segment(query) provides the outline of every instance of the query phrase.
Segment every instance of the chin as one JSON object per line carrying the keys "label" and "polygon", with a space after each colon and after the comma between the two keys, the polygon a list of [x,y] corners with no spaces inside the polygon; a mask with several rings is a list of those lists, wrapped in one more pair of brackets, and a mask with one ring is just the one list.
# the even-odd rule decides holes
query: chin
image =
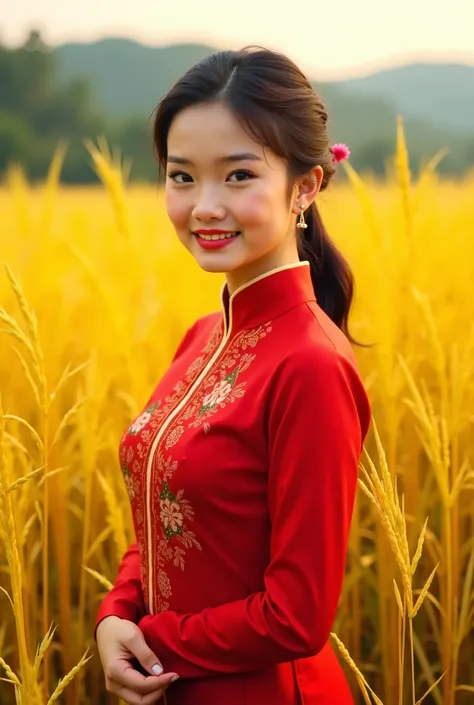
{"label": "chin", "polygon": [[235,264],[234,266],[223,258],[219,260],[216,256],[207,258],[205,257],[197,257],[195,258],[198,264],[202,270],[212,273],[226,273],[232,271],[236,268]]}
{"label": "chin", "polygon": [[205,271],[217,273],[225,273],[233,271],[243,265],[241,259],[230,253],[208,252],[203,251],[199,248],[197,252],[193,247],[190,251],[192,255],[200,267]]}

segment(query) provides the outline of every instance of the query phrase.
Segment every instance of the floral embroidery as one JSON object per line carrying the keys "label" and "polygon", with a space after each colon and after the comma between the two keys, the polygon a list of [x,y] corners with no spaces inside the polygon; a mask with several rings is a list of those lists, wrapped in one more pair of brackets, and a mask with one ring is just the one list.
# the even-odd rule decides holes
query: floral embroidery
{"label": "floral embroidery", "polygon": [[[220,409],[242,397],[245,393],[246,381],[238,381],[239,377],[249,368],[255,358],[255,354],[243,352],[249,348],[255,348],[258,342],[269,334],[272,330],[271,321],[255,329],[243,331],[235,337],[216,369],[207,375],[195,396],[191,398],[181,414],[178,422],[188,421],[188,428],[197,427]],[[210,431],[210,425],[206,423],[205,432]]]}
{"label": "floral embroidery", "polygon": [[166,481],[160,494],[161,501],[160,502],[160,515],[164,532],[167,539],[171,539],[175,534],[182,534],[183,516],[180,510],[180,505],[176,502],[176,498],[171,491]]}
{"label": "floral embroidery", "polygon": [[159,569],[158,576],[158,584],[160,592],[167,600],[172,594],[171,585],[169,579],[165,571]]}
{"label": "floral embroidery", "polygon": [[264,326],[262,326],[257,329],[245,332],[240,343],[242,350],[246,350],[247,347],[255,347],[261,338],[264,338],[273,329],[267,324]]}
{"label": "floral embroidery", "polygon": [[222,336],[223,332],[223,322],[219,321],[212,331],[208,340],[205,346],[201,352],[206,355],[212,354],[217,347]]}
{"label": "floral embroidery", "polygon": [[129,428],[128,432],[132,435],[137,435],[149,422],[151,418],[153,413],[159,406],[161,402],[156,402],[149,406],[134,422]]}
{"label": "floral embroidery", "polygon": [[212,392],[206,395],[203,400],[202,405],[198,413],[200,415],[214,408],[220,404],[222,404],[231,392],[237,379],[239,373],[239,369],[237,366],[234,371],[224,377],[221,381],[216,383]]}
{"label": "floral embroidery", "polygon": [[[165,566],[170,563],[184,571],[186,549],[195,548],[203,550],[194,532],[189,529],[187,522],[194,521],[195,515],[189,501],[184,498],[184,490],[179,490],[175,495],[170,487],[169,482],[178,466],[178,462],[173,460],[170,456],[166,457],[159,451],[158,462],[158,469],[163,483],[161,488],[158,492],[159,502],[159,515],[164,537],[159,540],[156,548],[157,556],[157,566],[159,570],[155,596],[156,600],[156,610],[161,611],[169,608],[169,599],[172,594],[172,588],[166,573]],[[182,544],[177,546],[175,542]]]}
{"label": "floral embroidery", "polygon": [[134,479],[127,466],[123,462],[122,469],[125,485],[131,502],[133,502],[135,498],[135,494]]}
{"label": "floral embroidery", "polygon": [[[122,437],[119,448],[119,457],[125,484],[131,503],[137,542],[140,554],[140,574],[145,604],[150,605],[148,566],[147,525],[145,473],[149,455],[154,439],[168,416],[182,400],[222,340],[223,324],[221,319],[215,326],[198,356],[191,363],[182,379],[177,382],[165,398],[149,404],[143,411],[130,425]],[[164,566],[167,561],[184,570],[184,556],[187,549],[193,546],[202,549],[193,532],[183,524],[192,520],[194,515],[187,501],[182,498],[182,493],[178,493],[177,500],[183,518],[182,535],[176,534],[175,542],[179,541],[180,545],[170,546],[164,535],[156,547],[157,562],[153,567],[157,577],[157,585],[154,589],[161,596],[158,601],[163,609],[167,609],[171,588]],[[162,481],[168,481],[178,465],[170,458],[160,464]],[[168,435],[169,447],[177,443],[182,431],[177,431]],[[171,514],[169,527],[177,527],[175,514]],[[160,499],[154,506],[158,511],[158,520],[160,524]],[[160,385],[154,394],[160,394]]]}
{"label": "floral embroidery", "polygon": [[[203,550],[195,533],[190,528],[196,517],[183,489],[175,489],[173,479],[179,463],[167,452],[180,442],[186,428],[202,426],[206,434],[212,429],[208,419],[220,410],[244,396],[247,383],[244,375],[256,357],[254,351],[259,342],[273,330],[270,322],[251,330],[241,331],[234,336],[203,379],[190,395],[190,386],[195,383],[221,341],[223,333],[222,319],[215,327],[199,354],[190,364],[181,378],[163,400],[150,404],[130,426],[120,449],[120,455],[125,484],[132,504],[136,535],[141,557],[140,570],[145,603],[150,606],[152,600],[154,613],[169,609],[172,596],[172,579],[167,568],[173,566],[181,571],[185,570],[187,552],[192,549]],[[148,517],[145,504],[147,500],[145,481],[147,463],[153,461],[152,472],[151,526],[147,526]],[[150,454],[153,442],[167,418],[181,402],[182,406],[159,442],[152,460]],[[153,551],[152,568],[154,575],[150,582],[148,561],[150,549]],[[152,538],[152,546],[147,546],[149,533]],[[153,595],[148,594],[149,585],[153,588]]]}
{"label": "floral embroidery", "polygon": [[185,377],[186,381],[189,381],[193,377],[194,377],[197,372],[201,371],[204,365],[205,358],[204,356],[200,356],[192,363],[186,372]]}
{"label": "floral embroidery", "polygon": [[177,426],[167,437],[165,446],[167,450],[177,443],[181,437],[184,431],[184,426]]}

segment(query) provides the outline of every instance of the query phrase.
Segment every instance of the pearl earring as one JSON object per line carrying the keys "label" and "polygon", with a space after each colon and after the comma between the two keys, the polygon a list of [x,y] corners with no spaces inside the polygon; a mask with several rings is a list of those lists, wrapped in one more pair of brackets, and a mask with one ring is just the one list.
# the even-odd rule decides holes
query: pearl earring
{"label": "pearl earring", "polygon": [[300,213],[300,217],[299,221],[296,226],[297,228],[304,229],[308,227],[305,221],[304,216],[304,211],[305,207],[302,203],[300,206],[301,211]]}

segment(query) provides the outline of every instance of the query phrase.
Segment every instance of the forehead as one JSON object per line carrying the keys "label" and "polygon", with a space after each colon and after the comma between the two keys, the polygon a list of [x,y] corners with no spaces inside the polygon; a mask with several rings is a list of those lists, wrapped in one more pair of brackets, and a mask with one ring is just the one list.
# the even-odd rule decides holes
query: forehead
{"label": "forehead", "polygon": [[174,118],[168,133],[168,154],[176,155],[194,161],[221,161],[224,156],[232,152],[250,152],[260,157],[264,162],[270,162],[272,156],[268,147],[264,150],[263,146],[247,133],[233,113],[223,102],[211,104],[194,106],[184,109]]}

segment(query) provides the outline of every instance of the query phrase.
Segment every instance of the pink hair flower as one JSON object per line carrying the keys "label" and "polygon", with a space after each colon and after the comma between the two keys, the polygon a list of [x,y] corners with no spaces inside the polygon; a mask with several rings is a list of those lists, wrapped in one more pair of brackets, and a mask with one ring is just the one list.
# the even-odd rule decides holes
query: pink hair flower
{"label": "pink hair flower", "polygon": [[348,159],[351,153],[347,145],[343,143],[337,143],[332,146],[331,150],[335,162],[339,162],[343,160]]}

